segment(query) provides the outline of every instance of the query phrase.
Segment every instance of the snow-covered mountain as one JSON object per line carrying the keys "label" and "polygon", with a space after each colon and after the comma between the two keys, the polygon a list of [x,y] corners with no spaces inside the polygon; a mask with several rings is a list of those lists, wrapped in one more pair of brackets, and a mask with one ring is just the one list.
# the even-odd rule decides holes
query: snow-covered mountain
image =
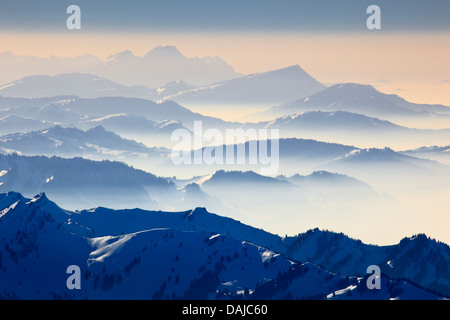
{"label": "snow-covered mountain", "polygon": [[151,100],[157,101],[162,99],[165,97],[177,94],[181,92],[190,90],[196,88],[196,86],[192,85],[180,80],[176,80],[178,81],[172,81],[156,89],[156,91],[152,96]]}
{"label": "snow-covered mountain", "polygon": [[[74,124],[83,119],[83,116],[65,109],[63,105],[77,98],[76,96],[57,96],[42,98],[15,98],[0,96],[0,117],[11,116],[11,115],[18,116],[35,120],[45,121],[57,124],[67,124],[71,123]],[[18,125],[16,131],[8,132],[10,133],[19,132],[24,129]]]}
{"label": "snow-covered mountain", "polygon": [[447,165],[450,165],[450,146],[433,146],[429,147],[421,147],[416,149],[403,151],[400,153],[407,155],[425,159],[428,159],[440,162]]}
{"label": "snow-covered mountain", "polygon": [[[103,208],[80,212],[73,212],[61,209],[43,194],[27,199],[17,193],[0,194],[0,280],[0,289],[2,299],[236,299],[336,299],[340,298],[359,299],[439,299],[441,295],[432,293],[404,280],[400,281],[388,279],[382,274],[382,289],[375,292],[367,289],[364,278],[332,274],[312,263],[298,262],[267,248],[241,239],[255,234],[263,236],[267,240],[276,237],[233,220],[214,215],[199,209],[184,213],[152,212],[137,210],[113,211]],[[66,286],[68,277],[67,268],[74,265],[80,268],[80,290],[69,290]],[[233,228],[237,236],[242,231],[238,237],[201,230],[201,223],[205,218],[217,222],[203,226],[219,225],[221,229]],[[139,228],[135,232],[119,233],[133,225]],[[125,224],[111,223],[119,217]],[[150,227],[152,219],[160,227]],[[100,227],[108,235],[98,235],[102,232],[96,226]],[[138,225],[136,218],[147,223]],[[192,226],[198,226],[199,230],[193,231]],[[186,226],[179,225],[180,219]],[[439,249],[446,245],[440,244]]]}
{"label": "snow-covered mountain", "polygon": [[26,77],[0,86],[0,95],[7,97],[36,98],[69,95],[77,96],[85,98],[94,98],[108,96],[135,97],[142,98],[150,98],[155,91],[141,86],[128,87],[120,84],[92,74],[73,73],[71,74],[62,74],[53,76],[43,75],[35,75]]}
{"label": "snow-covered mountain", "polygon": [[7,111],[15,108],[24,107],[34,107],[36,108],[44,106],[60,101],[67,101],[76,97],[72,96],[57,96],[41,98],[17,98],[5,97],[0,95],[0,109],[3,111]]}
{"label": "snow-covered mountain", "polygon": [[[348,276],[353,275],[364,276],[368,265],[379,265],[383,273],[393,278],[409,279],[422,286],[446,295],[450,294],[450,247],[446,244],[429,238],[422,234],[402,239],[398,244],[382,246],[366,244],[343,234],[315,229],[297,235],[282,238],[273,234],[241,223],[235,220],[210,213],[200,208],[190,211],[161,215],[156,212],[146,215],[131,210],[117,211],[100,208],[95,210],[83,211],[77,221],[91,230],[95,236],[135,232],[141,228],[157,228],[166,227],[188,231],[220,233],[241,240],[245,240],[282,254],[296,261],[309,261],[335,273]],[[105,219],[111,219],[112,230],[102,223]]]}
{"label": "snow-covered mountain", "polygon": [[[377,147],[382,148],[386,146],[398,149],[403,149],[418,146],[426,145],[430,143],[444,143],[450,139],[450,129],[433,130],[419,129],[413,129],[395,124],[391,122],[355,113],[343,111],[324,112],[320,111],[310,111],[306,112],[285,116],[269,121],[260,122],[256,125],[268,129],[278,129],[281,137],[306,137],[319,140],[356,145],[363,147]],[[244,128],[255,126],[255,124],[246,124]]]}
{"label": "snow-covered mountain", "polygon": [[399,278],[408,279],[424,287],[441,292],[447,296],[450,292],[450,271],[449,267],[450,255],[450,247],[444,243],[431,239],[424,234],[420,234],[407,238],[403,238],[398,244],[386,246],[367,245],[358,240],[350,238],[341,233],[334,233],[315,229],[286,240],[286,254],[293,259],[311,261],[331,271],[345,275],[352,274],[362,275],[365,271],[367,265],[378,265],[385,274],[392,278]]}
{"label": "snow-covered mountain", "polygon": [[344,111],[362,114],[373,117],[379,117],[384,119],[388,119],[402,117],[418,117],[429,116],[433,113],[440,114],[450,114],[450,107],[435,105],[421,105],[408,102],[396,95],[391,95],[385,94],[377,90],[372,86],[353,83],[335,84],[315,94],[306,96],[271,108],[264,113],[268,116],[275,117],[309,111],[322,111],[327,112]]}
{"label": "snow-covered mountain", "polygon": [[263,105],[267,107],[274,104],[278,104],[296,99],[319,92],[326,87],[320,83],[308,74],[299,66],[296,65],[281,69],[255,74],[253,74],[239,78],[226,81],[209,86],[201,87],[189,90],[165,97],[166,100],[173,100],[187,105],[194,104],[194,105],[203,104],[215,106],[226,105],[230,108],[234,105],[251,107],[255,105],[259,106]]}
{"label": "snow-covered mountain", "polygon": [[[144,157],[152,155],[164,155],[164,150],[160,149],[150,148],[131,140],[127,140],[106,129],[99,125],[89,130],[84,131],[74,128],[64,128],[60,126],[52,127],[44,130],[25,133],[10,134],[0,137],[0,149],[25,155],[39,155],[71,157],[78,156],[97,159],[118,159],[128,157],[135,157],[140,156]],[[165,154],[169,153],[166,150]]]}
{"label": "snow-covered mountain", "polygon": [[290,131],[306,129],[314,129],[326,131],[327,129],[334,130],[338,129],[342,130],[346,127],[349,131],[358,130],[375,130],[379,132],[381,130],[399,130],[403,128],[391,122],[365,116],[361,114],[341,111],[330,112],[312,111],[282,117],[269,121],[261,122],[260,124],[267,128],[277,128]]}
{"label": "snow-covered mountain", "polygon": [[55,125],[60,125],[64,127],[73,127],[85,130],[100,125],[127,138],[143,142],[149,146],[167,146],[172,144],[170,137],[174,130],[185,128],[192,131],[195,121],[201,121],[203,129],[216,128],[222,130],[236,128],[243,124],[235,122],[227,122],[217,118],[205,116],[194,112],[172,101],[157,103],[147,99],[118,97],[84,98],[73,96],[56,96],[58,97],[29,99],[0,97],[0,118],[5,124],[0,130],[2,135],[20,132],[28,132],[48,128]]}
{"label": "snow-covered mountain", "polygon": [[136,116],[141,116],[156,122],[170,120],[180,121],[186,127],[191,130],[196,120],[202,121],[205,127],[217,127],[221,128],[230,124],[219,119],[205,116],[195,113],[184,107],[172,101],[168,101],[161,103],[156,103],[150,100],[134,98],[112,97],[103,97],[101,98],[89,99],[79,98],[68,101],[61,102],[55,104],[66,110],[76,113],[80,115],[87,116],[93,119],[121,114],[130,114]]}
{"label": "snow-covered mountain", "polygon": [[[196,113],[172,101],[157,103],[147,99],[115,97],[106,97],[89,99],[67,96],[50,99],[14,99],[0,98],[0,107],[4,103],[5,107],[1,107],[0,115],[6,122],[26,118],[23,123],[36,121],[28,126],[33,130],[33,125],[40,129],[47,128],[52,125],[57,124],[67,127],[76,127],[84,130],[100,125],[127,138],[142,142],[149,146],[160,146],[169,147],[174,145],[169,136],[175,129],[184,128],[193,131],[194,121],[201,121],[203,130],[211,128],[221,130],[224,136],[226,129],[235,129],[240,128],[244,130],[270,129],[278,129],[281,138],[300,137],[370,148],[375,147],[382,148],[387,147],[404,150],[434,143],[446,144],[450,136],[450,130],[436,130],[412,129],[394,124],[388,121],[353,113],[340,111],[332,112],[323,112],[317,111],[285,116],[269,121],[265,121],[257,123],[243,123],[226,121]],[[13,124],[3,126],[3,134],[14,133]]]}
{"label": "snow-covered mountain", "polygon": [[334,159],[323,165],[329,169],[334,169],[342,173],[347,173],[353,176],[359,176],[365,172],[366,177],[376,171],[380,178],[388,178],[388,175],[394,173],[399,176],[406,175],[420,176],[432,178],[441,176],[446,178],[450,172],[450,167],[431,160],[423,159],[397,152],[389,148],[368,148],[355,150]]}
{"label": "snow-covered mountain", "polygon": [[153,121],[143,116],[130,114],[112,114],[114,115],[96,118],[88,121],[88,126],[95,126],[99,125],[124,137],[131,139],[137,139],[146,142],[147,145],[156,146],[170,146],[172,143],[171,136],[174,131],[178,129],[183,129],[189,131],[179,120],[171,120]]}

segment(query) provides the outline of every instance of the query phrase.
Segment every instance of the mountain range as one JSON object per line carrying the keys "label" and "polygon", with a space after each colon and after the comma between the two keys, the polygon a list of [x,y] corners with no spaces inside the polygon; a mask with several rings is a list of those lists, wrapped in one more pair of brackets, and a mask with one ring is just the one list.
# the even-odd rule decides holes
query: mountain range
{"label": "mountain range", "polygon": [[93,67],[92,73],[128,85],[143,85],[152,88],[158,88],[170,82],[180,80],[193,85],[205,85],[226,80],[235,78],[241,76],[232,67],[219,57],[189,58],[184,56],[175,46],[158,46],[153,49],[141,57],[135,55],[129,50],[109,56],[106,61]]}
{"label": "mountain range", "polygon": [[52,122],[24,117],[12,114],[13,115],[7,115],[0,118],[0,135],[10,134],[14,132],[19,133],[25,133],[31,131],[39,130],[47,128],[55,124]]}
{"label": "mountain range", "polygon": [[[201,208],[184,212],[143,211],[138,209],[116,211],[104,208],[75,212],[61,209],[43,194],[28,199],[17,193],[0,194],[0,289],[2,299],[246,299],[442,299],[449,287],[449,246],[421,235],[405,238],[397,245],[382,247],[365,244],[342,235],[315,229],[291,238],[281,238],[231,219],[212,214]],[[366,263],[381,265],[383,270],[380,290],[369,290],[366,286]],[[65,285],[69,276],[66,272],[68,266],[79,266],[81,286],[79,290],[69,290]],[[312,259],[324,262],[327,266],[320,267],[314,263],[293,259],[306,254]],[[327,271],[326,267],[343,270],[342,275]],[[402,280],[396,280],[396,271],[404,275]],[[356,273],[350,276],[343,274],[349,271],[348,266]],[[414,263],[410,263],[410,252],[414,252]],[[340,248],[337,256],[334,248]]]}
{"label": "mountain range", "polygon": [[43,75],[35,75],[26,77],[6,84],[0,87],[0,94],[9,97],[34,98],[40,98],[56,96],[70,95],[88,98],[94,98],[106,96],[135,97],[150,98],[153,92],[148,88],[141,86],[128,87],[112,81],[90,74],[85,74],[76,73],[72,74],[62,74],[53,76]]}
{"label": "mountain range", "polygon": [[[55,155],[63,157],[85,156],[94,159],[106,159],[123,161],[142,169],[166,176],[180,175],[185,176],[205,175],[217,170],[231,170],[226,164],[226,152],[223,152],[223,165],[201,166],[176,166],[169,158],[170,151],[163,148],[147,147],[157,145],[170,146],[172,132],[177,129],[183,129],[192,135],[191,129],[194,121],[201,119],[205,130],[215,126],[224,130],[229,126],[246,129],[253,128],[249,125],[226,122],[216,118],[207,117],[196,114],[170,101],[160,104],[148,100],[116,97],[112,98],[83,99],[79,98],[57,100],[49,105],[39,106],[26,105],[15,108],[3,108],[5,123],[14,120],[10,127],[6,126],[4,130],[14,130],[15,126],[32,121],[37,127],[34,131],[32,125],[26,130],[31,132],[4,135],[0,142],[0,146],[5,153],[17,152],[27,155]],[[404,152],[396,152],[390,148],[361,148],[351,144],[327,143],[312,139],[291,139],[279,139],[279,174],[291,175],[299,173],[299,164],[303,173],[323,170],[342,173],[352,176],[378,187],[395,177],[400,177],[413,180],[419,177],[429,181],[425,183],[430,186],[442,177],[443,182],[448,174],[448,167],[437,162],[421,159]],[[344,135],[346,126],[355,128],[353,134],[357,135],[360,121],[361,125],[359,133],[369,131],[375,136],[382,136],[382,132],[390,133],[395,132],[414,132],[418,134],[424,130],[415,130],[396,126],[391,123],[343,112],[330,113],[305,113],[296,117],[284,117],[271,122],[256,123],[254,128],[297,130],[296,126],[308,128],[308,123],[319,123],[323,121],[336,131],[339,126]],[[77,120],[74,128],[67,127],[68,123],[61,126],[43,119],[54,111],[58,110],[70,120]],[[245,165],[233,164],[232,170],[260,171],[261,165],[249,165],[248,157],[249,143],[241,145],[246,151]],[[41,120],[34,120],[18,115],[27,113]],[[112,132],[120,132],[126,139],[118,136]],[[215,147],[226,151],[226,145]],[[166,120],[175,117],[184,121]],[[189,123],[191,127],[187,129],[183,123]],[[380,164],[390,164],[380,169]],[[32,100],[25,100],[25,104],[30,104]],[[113,131],[108,132],[99,125]],[[133,139],[140,139],[141,145]],[[239,144],[234,146],[235,150],[239,148]],[[271,149],[270,139],[267,146]],[[131,113],[119,113],[126,110]],[[353,123],[346,119],[355,119]],[[76,127],[86,128],[81,130]],[[399,178],[394,183],[400,182]]]}
{"label": "mountain range", "polygon": [[74,128],[64,128],[60,126],[52,127],[44,130],[25,133],[10,134],[0,137],[0,148],[11,152],[15,152],[25,155],[40,155],[69,157],[80,156],[91,158],[99,158],[111,156],[116,158],[116,159],[141,155],[148,155],[159,152],[156,148],[151,149],[139,143],[129,140],[124,139],[112,132],[99,125],[89,130],[84,131]]}
{"label": "mountain range", "polygon": [[[117,79],[108,72],[99,74],[95,72],[59,74],[54,76],[42,75],[32,75],[4,84],[0,86],[0,95],[5,97],[38,98],[69,95],[84,98],[117,97],[123,97],[149,99],[155,101],[173,100],[188,106],[192,110],[198,111],[203,109],[198,107],[208,106],[209,114],[216,116],[224,107],[231,110],[246,108],[265,108],[316,93],[326,88],[297,65],[289,67],[245,76],[237,76],[218,82],[205,83],[203,86],[193,85],[181,79],[175,79],[168,78],[168,81],[156,87],[137,85],[128,86],[123,84],[122,78]],[[177,54],[169,54],[173,58],[167,57],[163,58],[168,60],[173,59],[177,60]],[[145,73],[145,67],[139,67],[139,73]],[[128,65],[122,72],[131,72]],[[112,65],[122,69],[122,63]],[[168,75],[167,72],[159,74]]]}
{"label": "mountain range", "polygon": [[373,147],[384,148],[385,146],[399,150],[408,150],[434,144],[445,145],[450,136],[450,129],[416,129],[398,125],[392,122],[347,111],[309,111],[284,116],[267,121],[248,123],[225,121],[216,117],[207,116],[193,112],[173,101],[157,103],[147,99],[116,97],[82,98],[74,96],[56,96],[52,98],[37,98],[29,99],[0,97],[0,120],[3,124],[0,134],[33,131],[47,128],[56,125],[79,128],[85,130],[100,125],[124,137],[144,143],[150,147],[156,146],[171,147],[176,143],[171,140],[171,133],[177,129],[186,129],[193,132],[195,121],[201,121],[203,130],[217,129],[225,133],[226,129],[265,130],[277,129],[281,138],[301,137],[325,141],[355,145],[368,148]]}
{"label": "mountain range", "polygon": [[[210,168],[223,169],[230,166],[239,170],[245,169],[255,171],[264,166],[258,161],[252,165],[249,159],[249,151],[253,144],[258,155],[262,144],[267,144],[267,150],[272,150],[272,144],[277,145],[278,150],[279,174],[289,175],[298,173],[299,165],[303,172],[310,172],[324,170],[345,173],[341,170],[356,172],[362,168],[369,175],[374,172],[374,168],[378,165],[386,165],[385,170],[396,171],[392,169],[399,169],[399,173],[403,172],[431,174],[433,172],[448,173],[449,167],[434,161],[418,158],[395,151],[389,148],[360,148],[356,146],[337,143],[332,143],[310,139],[288,138],[279,138],[281,139],[253,140],[241,143],[226,145],[219,145],[212,147],[219,150],[217,158],[221,154],[223,164],[211,164]],[[234,148],[235,161],[227,165],[227,149]],[[193,150],[190,154],[191,158],[196,154],[203,154],[207,148]],[[243,150],[242,157],[243,164],[239,164],[236,159],[240,154],[236,150]],[[198,167],[199,171],[204,168]],[[206,174],[211,170],[206,170]]]}
{"label": "mountain range", "polygon": [[[188,166],[172,166],[157,165],[159,154],[141,159],[140,166],[155,169],[144,171],[120,162],[102,161],[94,161],[81,158],[67,158],[39,156],[22,156],[15,154],[0,155],[0,192],[17,191],[27,196],[41,192],[45,192],[65,207],[73,210],[87,208],[100,205],[116,208],[135,206],[147,209],[176,210],[185,210],[195,204],[206,206],[212,210],[275,233],[286,234],[296,233],[299,228],[306,226],[312,228],[318,225],[357,235],[366,240],[380,239],[378,232],[390,230],[382,236],[384,242],[416,230],[405,224],[401,229],[395,226],[407,217],[413,217],[410,209],[393,196],[398,192],[408,191],[411,195],[418,191],[413,187],[406,190],[404,185],[397,183],[398,176],[389,171],[378,173],[374,177],[379,177],[389,184],[389,189],[385,185],[373,187],[374,175],[368,176],[370,185],[354,178],[335,173],[336,171],[309,174],[301,181],[298,164],[306,163],[315,159],[294,160],[297,165],[292,167],[294,177],[275,177],[263,176],[253,171],[229,171],[219,170],[209,174],[216,168],[212,165],[204,176],[181,180],[175,168],[189,174],[193,170]],[[432,178],[428,183],[441,183],[445,176]],[[397,223],[386,226],[381,217],[386,217]],[[380,219],[367,224],[367,219],[376,213]],[[364,168],[376,168],[376,164],[369,164]],[[344,224],[349,218],[353,224]],[[411,175],[410,179],[417,179],[417,175]],[[430,191],[437,187],[432,185]]]}
{"label": "mountain range", "polygon": [[129,50],[110,55],[105,61],[92,55],[86,55],[70,58],[53,56],[46,58],[16,55],[10,52],[4,52],[0,54],[0,68],[5,71],[0,78],[0,84],[10,83],[20,78],[37,75],[45,75],[52,76],[67,73],[89,73],[128,86],[143,86],[149,88],[158,88],[170,82],[181,80],[196,86],[209,84],[235,78],[241,76],[232,67],[219,57],[189,58],[185,56],[173,46],[158,46],[141,57],[135,55]]}
{"label": "mountain range", "polygon": [[262,115],[271,118],[311,111],[316,111],[331,112],[342,111],[367,115],[365,116],[375,117],[387,120],[398,120],[406,118],[425,118],[435,116],[448,117],[450,113],[450,107],[439,105],[416,104],[407,101],[396,95],[390,94],[385,94],[377,90],[372,86],[353,83],[343,83],[334,85],[314,94],[310,95],[275,106],[262,113]]}
{"label": "mountain range", "polygon": [[0,192],[7,192],[13,190],[17,190],[26,195],[39,193],[44,191],[68,208],[80,209],[101,205],[117,208],[125,207],[131,204],[142,207],[163,208],[165,201],[158,201],[162,198],[173,196],[173,202],[177,200],[177,192],[174,184],[153,174],[137,169],[120,162],[87,160],[79,157],[67,159],[58,157],[32,156],[20,156],[16,154],[0,155]]}
{"label": "mountain range", "polygon": [[437,161],[450,166],[450,146],[435,146],[437,145],[429,147],[422,147],[415,149],[402,151],[402,153],[408,155],[416,157],[421,158]]}
{"label": "mountain range", "polygon": [[[450,247],[424,234],[448,240],[446,229],[450,174],[448,151],[450,106],[411,103],[396,95],[382,93],[372,86],[350,83],[324,86],[298,65],[249,75],[239,74],[221,58],[187,58],[173,46],[157,47],[140,58],[127,50],[102,60],[89,55],[75,58],[40,58],[0,54],[0,155],[0,244],[0,298],[134,299],[438,299],[450,296]],[[190,138],[190,156],[211,151],[224,164],[176,164],[170,158],[173,132],[180,129]],[[279,130],[279,139],[269,139],[265,150],[263,135],[246,136],[246,142],[215,141],[214,149],[197,143],[208,128],[223,136],[227,129],[253,130],[259,134],[267,130]],[[82,269],[82,291],[65,290],[66,267],[75,264]],[[378,265],[382,272],[382,290],[373,291],[366,287],[368,265]],[[262,161],[250,165],[250,146],[255,146],[260,160],[264,149],[276,169],[274,174],[264,174]],[[245,118],[248,122],[236,122],[239,113],[263,111]],[[238,162],[237,150],[245,149],[243,165]],[[231,149],[235,151],[232,164],[226,162],[226,155]],[[195,121],[201,121],[202,132],[196,131]]]}
{"label": "mountain range", "polygon": [[114,114],[108,116],[90,119],[87,124],[81,122],[80,126],[101,126],[126,138],[132,139],[136,139],[143,141],[152,146],[171,146],[171,136],[174,131],[178,129],[182,129],[193,134],[190,130],[184,127],[180,120],[168,120],[154,121],[142,116],[130,114]]}
{"label": "mountain range", "polygon": [[[380,263],[389,258],[388,268],[398,271],[414,270],[414,265],[408,265],[408,255],[402,255],[398,248],[417,247],[423,248],[423,254],[416,258],[418,264],[425,262],[426,269],[439,270],[440,276],[435,280],[441,290],[448,287],[448,246],[427,238],[423,235],[403,239],[399,245],[387,247],[369,246],[339,234],[314,230],[298,236],[284,239],[242,224],[237,221],[212,214],[201,208],[185,212],[152,212],[135,209],[116,211],[100,208],[87,211],[73,212],[61,209],[43,194],[27,199],[20,194],[11,192],[0,196],[0,245],[2,256],[0,271],[2,298],[45,299],[57,298],[74,299],[226,299],[234,298],[285,299],[366,299],[370,297],[377,299],[439,299],[443,295],[427,291],[412,282],[394,280],[383,274],[382,289],[376,293],[365,288],[365,279],[353,276],[338,275],[311,263],[294,260],[284,253],[256,244],[265,243],[296,255],[313,254],[314,247],[323,254],[321,247],[330,249],[322,239],[331,238],[342,239],[337,244],[346,243],[353,244],[345,252],[359,246],[364,259],[358,258],[356,266],[376,262]],[[81,270],[81,289],[71,291],[64,287],[68,276],[65,272],[69,265],[78,265]],[[429,277],[415,277],[425,284]],[[331,255],[330,267],[337,258]],[[436,257],[432,260],[425,260],[428,255]],[[423,274],[423,268],[415,273]],[[351,254],[345,262],[352,259]],[[346,266],[350,262],[338,265]]]}
{"label": "mountain range", "polygon": [[84,98],[73,96],[58,96],[51,98],[35,98],[31,99],[0,97],[0,119],[4,124],[0,130],[0,135],[20,133],[45,129],[57,125],[65,127],[72,127],[84,130],[91,129],[96,126],[100,125],[125,137],[145,143],[150,147],[159,146],[169,146],[174,144],[170,138],[173,131],[179,129],[193,130],[194,121],[201,121],[204,128],[218,128],[222,129],[238,127],[242,124],[229,122],[195,113],[184,107],[172,101],[156,103],[148,99],[116,97]]}

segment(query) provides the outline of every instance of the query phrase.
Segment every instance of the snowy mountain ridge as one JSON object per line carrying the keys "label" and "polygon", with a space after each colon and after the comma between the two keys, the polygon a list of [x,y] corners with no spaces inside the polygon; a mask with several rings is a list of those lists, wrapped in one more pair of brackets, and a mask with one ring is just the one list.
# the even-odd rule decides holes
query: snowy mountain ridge
{"label": "snowy mountain ridge", "polygon": [[[276,249],[272,250],[260,244],[264,242],[278,249],[289,248],[292,256],[312,253],[301,246],[311,241],[315,234],[321,237],[339,237],[354,247],[359,246],[368,251],[374,249],[342,235],[315,230],[293,238],[282,238],[242,224],[235,220],[218,216],[199,208],[185,212],[171,212],[132,210],[113,210],[101,208],[78,212],[73,212],[61,209],[43,194],[27,200],[21,194],[11,192],[0,195],[0,280],[0,294],[2,298],[11,299],[21,298],[106,299],[228,299],[232,298],[295,299],[440,299],[439,295],[429,292],[407,281],[397,281],[383,275],[383,289],[375,292],[367,289],[364,276],[350,276],[331,273],[313,263],[299,262]],[[450,249],[445,245],[419,236],[402,240],[400,244],[390,249],[389,261],[394,269],[405,260],[395,258],[409,255],[407,249],[418,245],[416,240],[425,241],[424,248],[431,246],[437,249],[438,259],[449,259]],[[78,265],[82,271],[82,290],[67,290],[64,285],[68,276],[65,272],[68,265]],[[326,259],[328,253],[337,252],[324,243],[316,241],[327,249],[319,255]],[[445,269],[441,269],[443,279],[448,279]],[[378,254],[387,248],[377,248]]]}

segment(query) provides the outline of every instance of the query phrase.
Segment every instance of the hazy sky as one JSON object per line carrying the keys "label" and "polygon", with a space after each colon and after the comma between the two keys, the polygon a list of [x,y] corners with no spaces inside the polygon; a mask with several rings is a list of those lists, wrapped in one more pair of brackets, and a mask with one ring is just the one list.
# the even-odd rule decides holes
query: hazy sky
{"label": "hazy sky", "polygon": [[[450,28],[450,0],[423,1],[415,0],[376,1],[354,0],[347,1],[325,0],[300,1],[296,0],[213,0],[163,0],[143,1],[131,0],[108,1],[104,0],[90,1],[40,0],[2,1],[0,3],[0,52],[9,50],[16,54],[24,54],[45,57],[50,55],[73,56],[90,53],[104,59],[111,54],[129,49],[137,55],[143,55],[158,45],[174,45],[187,57],[219,56],[232,65],[238,72],[246,74],[280,68],[297,63],[318,80],[325,83],[344,82],[358,82],[371,83],[385,92],[396,93],[412,101],[450,104]],[[81,7],[81,30],[67,30],[66,25],[66,7],[72,3]],[[366,10],[370,4],[377,4],[381,9],[381,30],[368,30],[366,26],[367,15]]]}

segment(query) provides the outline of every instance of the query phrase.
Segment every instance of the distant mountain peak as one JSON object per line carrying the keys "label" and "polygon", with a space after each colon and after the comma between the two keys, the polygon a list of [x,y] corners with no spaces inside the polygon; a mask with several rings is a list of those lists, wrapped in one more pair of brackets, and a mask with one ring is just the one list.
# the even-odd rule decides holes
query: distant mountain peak
{"label": "distant mountain peak", "polygon": [[108,56],[106,60],[109,61],[115,60],[123,58],[129,58],[136,57],[132,52],[131,50],[124,50],[126,51],[119,52],[115,54]]}
{"label": "distant mountain peak", "polygon": [[166,46],[158,46],[153,49],[147,53],[144,57],[159,57],[163,56],[168,57],[175,57],[177,56],[184,57],[183,54],[174,46],[168,45]]}
{"label": "distant mountain peak", "polygon": [[297,64],[279,69],[272,70],[260,73],[258,73],[252,74],[248,76],[249,78],[259,76],[257,77],[266,76],[271,76],[275,75],[284,76],[294,76],[298,75],[311,77],[312,78],[306,71]]}
{"label": "distant mountain peak", "polygon": [[0,55],[1,58],[6,58],[15,57],[15,56],[12,52],[8,50],[8,51],[1,52]]}
{"label": "distant mountain peak", "polygon": [[367,84],[363,84],[353,83],[349,82],[351,83],[342,83],[336,84],[330,87],[331,88],[333,88],[341,90],[351,90],[349,89],[355,90],[357,89],[363,91],[369,91],[380,92],[371,85]]}
{"label": "distant mountain peak", "polygon": [[210,178],[204,181],[204,184],[225,183],[263,183],[283,185],[288,184],[286,181],[281,181],[275,178],[267,176],[261,175],[251,170],[247,171],[238,171],[240,170],[232,171],[219,170],[212,174]]}
{"label": "distant mountain peak", "polygon": [[205,207],[196,207],[191,213],[191,215],[197,214],[197,215],[201,214],[205,214],[209,213]]}
{"label": "distant mountain peak", "polygon": [[293,65],[283,68],[279,69],[279,71],[303,71],[304,73],[304,70],[300,65],[296,64],[294,65]]}
{"label": "distant mountain peak", "polygon": [[190,183],[188,184],[184,187],[184,191],[185,190],[189,192],[201,192],[201,190],[200,186],[196,183]]}
{"label": "distant mountain peak", "polygon": [[93,133],[103,133],[103,134],[108,132],[102,125],[98,125],[93,128],[90,129],[86,132]]}
{"label": "distant mountain peak", "polygon": [[[0,204],[1,208],[6,208],[10,206],[14,203],[18,201],[22,201],[25,199],[21,193],[11,191],[9,192],[0,194]],[[1,217],[1,213],[0,215]]]}

